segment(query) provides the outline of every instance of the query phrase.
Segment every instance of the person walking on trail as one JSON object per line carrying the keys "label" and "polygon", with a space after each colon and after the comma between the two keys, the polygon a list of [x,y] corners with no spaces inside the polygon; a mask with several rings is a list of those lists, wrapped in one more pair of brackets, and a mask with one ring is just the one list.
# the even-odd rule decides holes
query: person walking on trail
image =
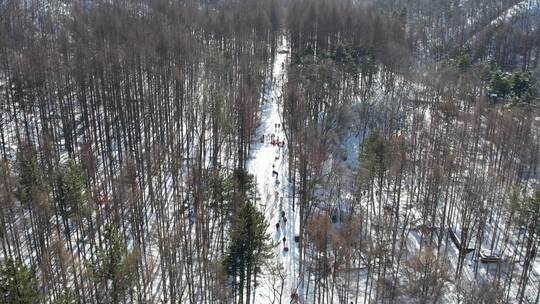
{"label": "person walking on trail", "polygon": [[286,242],[286,237],[284,236],[282,240],[283,242],[284,247]]}

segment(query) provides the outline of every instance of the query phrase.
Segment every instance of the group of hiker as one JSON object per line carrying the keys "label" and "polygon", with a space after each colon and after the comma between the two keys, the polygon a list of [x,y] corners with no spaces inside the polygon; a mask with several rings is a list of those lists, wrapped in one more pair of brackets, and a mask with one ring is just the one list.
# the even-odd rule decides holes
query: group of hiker
{"label": "group of hiker", "polygon": [[[280,231],[281,223],[285,229],[287,223],[287,219],[285,215],[285,211],[281,210],[281,216],[280,220],[276,223],[276,229],[278,232]],[[284,248],[283,249],[284,251],[288,251],[289,250],[287,246],[286,245],[286,240],[287,242],[286,236],[283,236],[282,240]]]}
{"label": "group of hiker", "polygon": [[[272,146],[276,146],[280,148],[282,148],[285,146],[285,142],[284,140],[280,140],[279,136],[274,135],[273,133],[268,136],[265,136],[264,133],[261,137],[261,143],[268,143],[272,145]],[[278,125],[280,124],[275,124]]]}
{"label": "group of hiker", "polygon": [[[287,218],[285,215],[285,211],[283,211],[283,197],[280,197],[280,201],[279,208],[281,211],[281,216],[277,223],[276,224],[276,228],[277,232],[280,232],[279,228],[283,227],[283,228],[287,227]],[[282,240],[283,242],[283,251],[287,252],[288,250],[289,252],[289,247],[285,246],[287,245],[287,237],[285,236],[284,235]]]}
{"label": "group of hiker", "polygon": [[[275,147],[282,148],[285,144],[284,140],[280,140],[279,136],[277,136],[273,133],[265,137],[264,133],[261,137],[261,143],[268,143]],[[279,197],[280,203],[279,205],[281,217],[275,225],[277,232],[280,232],[281,227],[285,228],[287,223],[286,213],[283,210],[283,197]],[[272,166],[272,177],[275,177],[276,185],[279,185],[279,174],[275,167],[275,162]],[[287,243],[287,239],[285,234],[282,239],[283,245],[283,249],[286,253],[289,249],[286,245]],[[281,125],[277,123],[273,125],[277,132]],[[276,158],[276,160],[279,159],[279,149]],[[279,195],[276,190],[276,200]]]}
{"label": "group of hiker", "polygon": [[276,222],[276,229],[279,231],[281,219],[283,220],[283,226],[286,227],[287,219],[285,215],[285,211],[282,210],[281,213],[281,218],[278,222],[277,224]]}
{"label": "group of hiker", "polygon": [[[283,209],[283,197],[279,197],[280,202],[279,205],[280,213],[281,217],[276,224],[276,229],[279,233],[280,230],[281,224],[282,223],[284,229],[286,227],[287,221],[286,214],[284,210]],[[275,175],[277,184],[279,184],[278,177],[278,172],[274,169],[275,165],[274,163],[272,166],[273,167],[272,176],[273,178]],[[284,235],[282,241],[283,241],[284,251],[288,251],[288,247],[284,245],[286,245],[286,238]],[[279,195],[277,191],[276,192],[276,200]]]}

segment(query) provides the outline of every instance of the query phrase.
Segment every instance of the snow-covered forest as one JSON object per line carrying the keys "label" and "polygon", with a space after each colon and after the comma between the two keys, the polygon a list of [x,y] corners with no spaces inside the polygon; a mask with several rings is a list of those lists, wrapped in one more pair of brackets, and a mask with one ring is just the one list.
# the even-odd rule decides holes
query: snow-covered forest
{"label": "snow-covered forest", "polygon": [[386,303],[540,303],[540,0],[0,0],[0,303],[98,304],[103,303],[286,303],[351,304]]}

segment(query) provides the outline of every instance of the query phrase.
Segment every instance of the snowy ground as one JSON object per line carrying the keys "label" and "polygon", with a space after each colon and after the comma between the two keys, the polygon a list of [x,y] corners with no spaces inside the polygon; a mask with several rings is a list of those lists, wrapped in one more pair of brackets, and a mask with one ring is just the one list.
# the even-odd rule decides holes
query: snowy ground
{"label": "snowy ground", "polygon": [[[288,164],[286,143],[280,147],[271,144],[272,134],[275,140],[283,142],[285,138],[282,121],[279,110],[288,57],[289,48],[285,38],[282,38],[272,69],[272,79],[268,81],[267,90],[261,110],[261,120],[250,148],[250,157],[247,165],[248,171],[255,176],[260,197],[259,206],[269,224],[268,233],[276,244],[274,261],[270,262],[270,267],[283,267],[282,278],[274,272],[264,269],[253,299],[254,303],[289,303],[292,294],[296,293],[298,272],[298,247],[293,238],[299,230],[299,218],[297,210],[293,210],[291,191],[291,186],[287,178]],[[283,282],[283,291],[279,300],[279,294]],[[285,212],[286,224],[281,213]],[[273,171],[277,171],[277,178]],[[279,229],[275,226],[279,222]],[[286,246],[289,250],[285,251]]]}
{"label": "snowy ground", "polygon": [[[524,0],[517,3],[506,10],[501,14],[491,21],[488,25],[483,27],[483,31],[484,29],[495,28],[501,25],[510,21],[514,18],[527,12],[531,12],[536,9],[537,10],[540,5],[540,0]],[[475,41],[479,34],[480,33],[475,33],[468,41]]]}

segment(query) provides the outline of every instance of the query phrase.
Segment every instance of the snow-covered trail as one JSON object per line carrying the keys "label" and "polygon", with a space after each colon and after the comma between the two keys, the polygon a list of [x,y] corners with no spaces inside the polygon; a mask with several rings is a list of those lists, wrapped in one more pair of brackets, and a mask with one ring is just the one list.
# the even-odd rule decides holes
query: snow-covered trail
{"label": "snow-covered trail", "polygon": [[[274,267],[282,264],[285,276],[283,281],[278,276],[267,271],[263,273],[255,292],[253,299],[254,303],[269,303],[275,302],[289,303],[292,294],[296,293],[298,270],[298,247],[293,238],[299,229],[299,217],[293,208],[291,194],[291,186],[288,180],[288,163],[285,136],[282,126],[282,120],[279,110],[282,99],[283,84],[285,80],[289,46],[285,37],[282,37],[272,69],[272,79],[269,79],[261,110],[261,119],[254,138],[250,146],[249,159],[247,165],[248,171],[254,175],[257,181],[260,198],[258,202],[260,209],[264,214],[269,226],[267,232],[278,246],[274,249],[275,260],[271,262]],[[284,285],[281,302],[277,297],[277,292],[281,289],[282,281]],[[272,143],[272,138],[277,142],[282,142],[282,147]],[[275,226],[279,222],[279,229]],[[285,217],[281,217],[284,211]],[[283,250],[287,247],[288,251]]]}
{"label": "snow-covered trail", "polygon": [[509,22],[511,19],[524,13],[528,10],[531,10],[540,6],[540,0],[522,0],[507,9],[481,29],[479,32],[473,34],[468,40],[468,42],[472,42],[476,40],[480,33],[485,31],[486,29],[498,27],[504,23]]}

